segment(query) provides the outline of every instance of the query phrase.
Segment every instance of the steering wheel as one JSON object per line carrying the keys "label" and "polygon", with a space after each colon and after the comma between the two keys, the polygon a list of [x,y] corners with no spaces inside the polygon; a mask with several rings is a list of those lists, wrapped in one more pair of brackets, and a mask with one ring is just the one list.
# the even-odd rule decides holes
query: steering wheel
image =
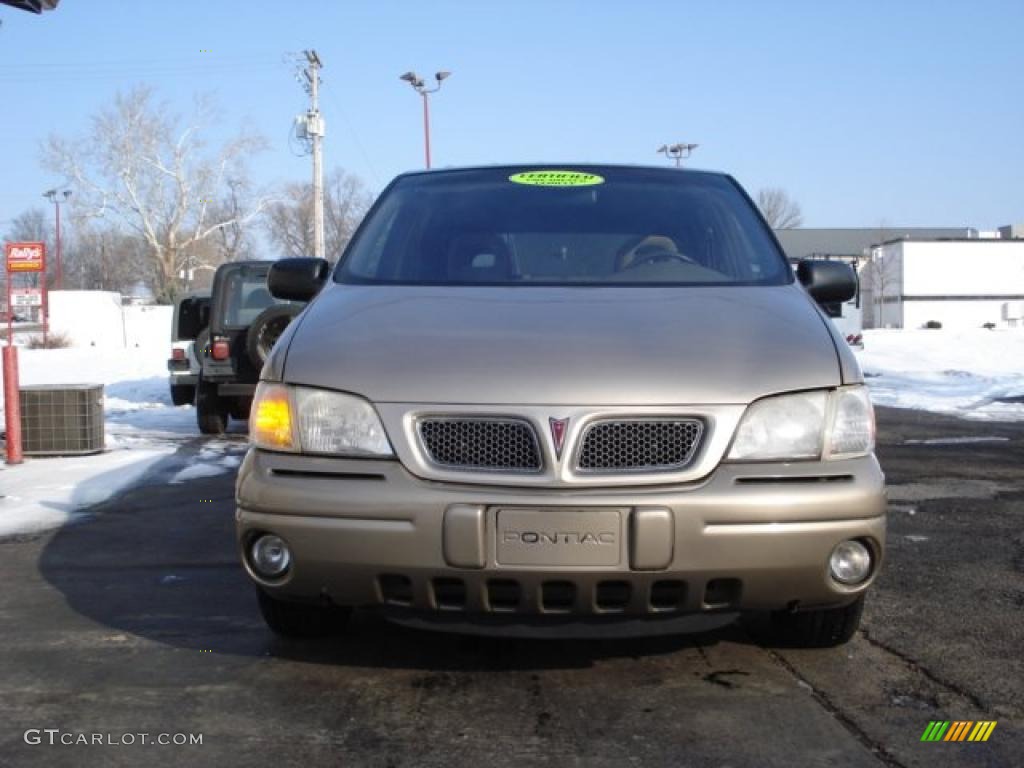
{"label": "steering wheel", "polygon": [[621,271],[632,269],[644,265],[670,261],[677,261],[687,264],[696,264],[694,260],[678,252],[666,250],[657,250],[638,255],[631,261],[623,267]]}

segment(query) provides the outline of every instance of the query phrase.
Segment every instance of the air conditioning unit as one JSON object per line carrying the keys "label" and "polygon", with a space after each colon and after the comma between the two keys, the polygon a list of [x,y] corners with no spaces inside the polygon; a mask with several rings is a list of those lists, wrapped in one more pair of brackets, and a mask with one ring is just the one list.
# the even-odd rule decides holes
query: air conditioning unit
{"label": "air conditioning unit", "polygon": [[103,452],[105,445],[104,416],[103,411],[104,388],[102,384],[84,384],[80,385],[37,385],[21,387],[20,392],[21,426],[23,451],[24,455],[81,455]]}

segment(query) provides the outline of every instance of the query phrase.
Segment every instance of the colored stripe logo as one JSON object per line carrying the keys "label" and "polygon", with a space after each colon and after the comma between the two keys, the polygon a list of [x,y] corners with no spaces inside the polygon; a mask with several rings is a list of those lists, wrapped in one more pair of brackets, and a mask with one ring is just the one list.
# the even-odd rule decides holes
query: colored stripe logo
{"label": "colored stripe logo", "polygon": [[930,721],[921,737],[922,742],[926,741],[933,742],[939,741],[956,742],[968,741],[973,742],[988,741],[998,721]]}

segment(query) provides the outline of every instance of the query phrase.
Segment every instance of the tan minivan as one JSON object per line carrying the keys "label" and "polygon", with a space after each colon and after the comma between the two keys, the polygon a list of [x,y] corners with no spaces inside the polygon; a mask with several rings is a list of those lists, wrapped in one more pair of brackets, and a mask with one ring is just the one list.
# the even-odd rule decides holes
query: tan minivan
{"label": "tan minivan", "polygon": [[855,292],[855,275],[844,263],[808,260],[793,274],[770,230],[740,186],[729,175],[674,169],[584,165],[532,166],[423,171],[400,176],[381,194],[333,271],[320,259],[288,259],[275,263],[267,283],[276,298],[312,302],[287,329],[264,366],[249,420],[252,446],[237,477],[237,529],[244,567],[258,586],[262,613],[272,629],[287,636],[338,632],[352,607],[383,606],[420,618],[523,624],[582,618],[590,622],[761,612],[772,641],[820,647],[848,641],[859,624],[865,592],[878,573],[885,537],[884,479],[874,455],[874,415],[856,360],[819,305],[845,301]]}

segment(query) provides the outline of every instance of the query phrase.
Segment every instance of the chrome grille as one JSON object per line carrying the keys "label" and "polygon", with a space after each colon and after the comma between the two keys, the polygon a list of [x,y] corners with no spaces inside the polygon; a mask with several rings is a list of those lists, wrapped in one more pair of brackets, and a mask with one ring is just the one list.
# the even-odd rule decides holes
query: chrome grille
{"label": "chrome grille", "polygon": [[541,455],[534,429],[530,423],[518,419],[487,417],[429,417],[418,421],[418,433],[429,460],[442,467],[457,469],[503,471],[536,472],[542,469]]}
{"label": "chrome grille", "polygon": [[695,454],[703,432],[703,423],[696,419],[651,419],[599,421],[586,428],[577,459],[577,469],[582,472],[619,471],[666,471],[679,469],[689,463]]}

